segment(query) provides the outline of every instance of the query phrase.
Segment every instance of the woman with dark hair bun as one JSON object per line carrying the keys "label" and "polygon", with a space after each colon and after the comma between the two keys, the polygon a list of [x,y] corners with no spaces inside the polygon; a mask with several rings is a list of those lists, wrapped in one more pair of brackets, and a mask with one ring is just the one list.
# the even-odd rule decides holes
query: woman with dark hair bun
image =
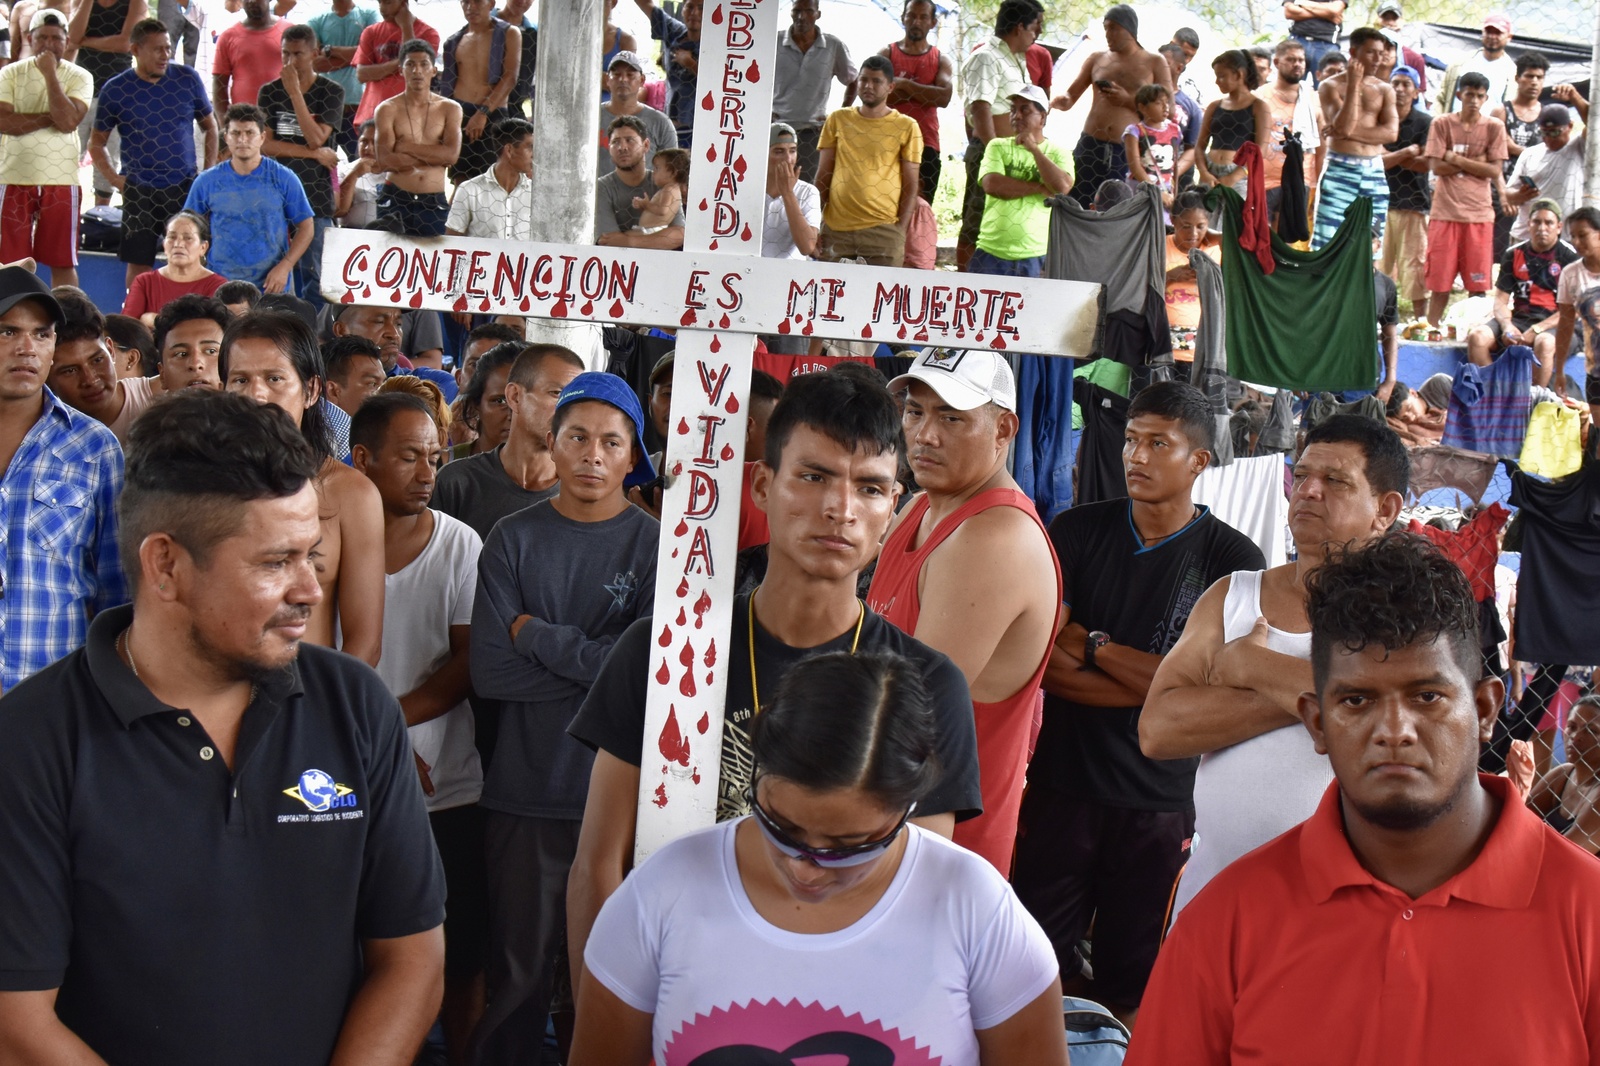
{"label": "woman with dark hair bun", "polygon": [[1067,1056],[1058,967],[1048,939],[990,863],[909,821],[941,777],[929,694],[914,664],[894,654],[834,652],[792,665],[752,727],[752,815],[674,840],[639,867],[604,904],[587,942],[570,1066],[736,1066],[832,1056],[852,1064],[922,1061],[981,1066],[1066,1066]]}

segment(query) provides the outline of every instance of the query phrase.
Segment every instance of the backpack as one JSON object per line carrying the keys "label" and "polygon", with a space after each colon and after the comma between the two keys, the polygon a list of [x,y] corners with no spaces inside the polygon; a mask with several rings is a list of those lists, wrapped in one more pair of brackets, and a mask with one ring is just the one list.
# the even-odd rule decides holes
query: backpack
{"label": "backpack", "polygon": [[1064,1020],[1068,1038],[1069,1056],[1073,1066],[1117,1066],[1123,1062],[1128,1048],[1130,1032],[1107,1008],[1091,1000],[1067,996],[1063,1000]]}
{"label": "backpack", "polygon": [[79,246],[81,251],[98,252],[115,252],[119,250],[122,236],[122,209],[110,206],[94,206],[83,212],[80,219],[80,231]]}

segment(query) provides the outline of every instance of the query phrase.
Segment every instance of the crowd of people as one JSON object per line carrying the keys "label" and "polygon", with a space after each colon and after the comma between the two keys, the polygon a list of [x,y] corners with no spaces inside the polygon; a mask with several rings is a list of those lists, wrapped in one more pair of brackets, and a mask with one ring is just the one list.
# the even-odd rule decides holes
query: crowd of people
{"label": "crowd of people", "polygon": [[[655,595],[676,340],[669,328],[608,327],[606,368],[526,336],[524,319],[406,309],[376,293],[327,302],[317,268],[330,226],[521,241],[531,236],[536,31],[522,1],[461,0],[465,26],[445,41],[398,0],[290,21],[292,1],[243,0],[241,21],[218,34],[207,87],[182,27],[136,1],[17,2],[0,87],[0,917],[0,1062],[698,1064],[824,1060],[1061,1066],[1069,1057],[1063,998],[1126,1035],[1128,1062],[1600,1061],[1600,705],[1590,664],[1600,660],[1600,471],[1590,405],[1600,401],[1600,208],[1582,203],[1587,99],[1490,14],[1478,49],[1447,64],[1418,52],[1394,0],[1352,27],[1343,0],[1294,0],[1276,46],[1218,51],[1202,86],[1192,28],[1147,51],[1135,8],[1117,3],[1066,89],[1053,86],[1040,2],[1001,0],[990,35],[965,55],[939,48],[936,4],[906,0],[902,38],[859,60],[825,26],[826,0],[793,0],[777,43],[762,255],[935,268],[933,201],[949,154],[967,171],[955,260],[968,273],[1100,283],[1097,359],[761,337],[750,388],[714,828],[675,840],[634,870],[641,776],[656,759],[643,725],[662,633]],[[703,3],[641,1],[660,59],[614,23],[606,5],[594,242],[628,249],[683,247]],[[79,218],[85,196],[121,206],[126,298],[115,313],[78,286]],[[1453,373],[1401,380],[1402,299],[1424,334],[1474,305]],[[1486,942],[1521,960],[1497,1011],[1472,1011]],[[1354,349],[1341,390],[1300,379],[1318,342]],[[1073,146],[1045,136],[1054,112],[1086,112]],[[960,105],[968,144],[940,144],[940,110]],[[1277,301],[1278,325],[1248,316],[1257,292]]]}

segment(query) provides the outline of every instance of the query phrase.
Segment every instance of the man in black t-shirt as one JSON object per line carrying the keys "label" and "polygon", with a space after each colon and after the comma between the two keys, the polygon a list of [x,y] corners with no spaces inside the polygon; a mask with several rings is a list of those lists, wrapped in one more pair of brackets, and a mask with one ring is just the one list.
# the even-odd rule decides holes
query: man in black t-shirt
{"label": "man in black t-shirt", "polygon": [[312,66],[319,52],[316,32],[302,23],[285,29],[281,45],[284,67],[280,78],[261,87],[257,102],[268,117],[261,154],[278,159],[302,181],[314,218],[314,233],[311,245],[296,266],[298,294],[314,302],[320,302],[320,268],[323,238],[334,214],[333,169],[337,162],[333,139],[343,120],[344,89],[330,78],[316,74]]}
{"label": "man in black t-shirt", "polygon": [[1493,317],[1468,331],[1467,339],[1468,358],[1476,365],[1487,366],[1498,352],[1511,345],[1532,346],[1536,358],[1535,384],[1546,384],[1556,366],[1555,330],[1559,320],[1556,292],[1563,267],[1582,258],[1574,247],[1560,238],[1561,224],[1560,206],[1551,199],[1538,199],[1530,205],[1529,240],[1506,249],[1496,276]]}
{"label": "man in black t-shirt", "polygon": [[[917,823],[949,838],[957,821],[981,812],[975,729],[970,694],[962,674],[948,658],[904,634],[865,607],[855,591],[859,572],[875,557],[898,497],[896,475],[904,448],[899,411],[887,389],[858,375],[827,372],[793,378],[768,421],[766,459],[756,465],[750,492],[756,506],[767,513],[771,536],[765,581],[753,594],[735,600],[721,752],[717,819],[725,820],[749,813],[744,796],[753,776],[748,732],[763,695],[771,697],[789,664],[812,654],[836,651],[892,651],[919,663],[939,724],[939,760],[945,774],[933,793],[919,801]],[[650,619],[641,619],[622,634],[568,732],[597,751],[568,895],[568,945],[574,982],[581,973],[583,950],[596,914],[631,866],[653,632]]]}
{"label": "man in black t-shirt", "polygon": [[[1153,761],[1139,751],[1138,722],[1151,677],[1182,631],[1192,608],[1212,582],[1237,570],[1259,570],[1264,556],[1248,538],[1191,501],[1194,482],[1211,460],[1214,421],[1206,397],[1190,384],[1167,382],[1150,385],[1131,400],[1123,453],[1128,497],[1079,506],[1059,514],[1048,529],[1063,572],[1064,619],[1045,676],[1045,712],[1022,809],[1013,880],[1018,896],[1048,933],[1061,963],[1064,986],[1076,985],[1131,1024],[1155,959],[1167,906],[1193,827],[1193,784],[1198,759]],[[1093,982],[1085,980],[1077,946],[1093,923]]]}
{"label": "man in black t-shirt", "polygon": [[319,519],[316,457],[281,410],[235,395],[189,388],[141,416],[130,435],[118,539],[135,600],[95,616],[85,646],[13,688],[0,704],[0,1052],[0,1060],[255,1066],[330,1062],[336,1048],[406,1063],[416,1054],[441,1005],[445,887],[400,706],[369,667],[330,649],[302,644],[307,619],[322,595],[316,572]]}
{"label": "man in black t-shirt", "polygon": [[1428,161],[1422,158],[1433,116],[1416,105],[1421,74],[1410,66],[1398,66],[1389,78],[1395,94],[1399,124],[1397,140],[1384,146],[1383,158],[1390,197],[1380,270],[1396,279],[1404,298],[1413,305],[1413,315],[1425,309],[1427,294],[1425,275],[1427,225],[1431,202]]}

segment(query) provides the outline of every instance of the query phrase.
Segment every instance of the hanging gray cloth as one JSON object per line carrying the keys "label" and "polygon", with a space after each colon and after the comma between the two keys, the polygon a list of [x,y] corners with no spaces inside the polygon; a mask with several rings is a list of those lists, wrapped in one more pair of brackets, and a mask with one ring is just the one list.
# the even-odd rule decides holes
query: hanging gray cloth
{"label": "hanging gray cloth", "polygon": [[1226,371],[1225,301],[1221,266],[1202,250],[1197,248],[1189,252],[1189,262],[1196,275],[1200,306],[1200,319],[1195,338],[1195,353],[1193,372],[1197,377],[1203,368]]}
{"label": "hanging gray cloth", "polygon": [[1102,286],[1094,346],[1090,358],[1110,358],[1133,367],[1171,365],[1171,341],[1165,303],[1165,223],[1159,192],[1154,185],[1142,185],[1132,198],[1102,212],[1087,210],[1066,196],[1051,197],[1050,247],[1046,258],[1046,275],[1052,279],[1096,283]]}

